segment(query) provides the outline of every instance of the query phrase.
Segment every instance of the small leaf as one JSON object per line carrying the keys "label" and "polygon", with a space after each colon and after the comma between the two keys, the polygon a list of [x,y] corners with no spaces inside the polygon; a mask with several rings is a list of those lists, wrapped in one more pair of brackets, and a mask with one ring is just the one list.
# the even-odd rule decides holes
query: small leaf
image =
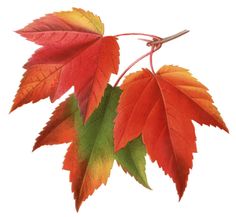
{"label": "small leaf", "polygon": [[129,173],[132,176],[141,184],[145,187],[150,189],[150,187],[147,181],[147,179],[145,171],[145,166],[146,162],[145,159],[146,151],[143,143],[141,138],[137,138],[127,144],[127,146],[119,151],[115,154],[115,159],[117,160],[118,164],[122,167],[124,171]]}

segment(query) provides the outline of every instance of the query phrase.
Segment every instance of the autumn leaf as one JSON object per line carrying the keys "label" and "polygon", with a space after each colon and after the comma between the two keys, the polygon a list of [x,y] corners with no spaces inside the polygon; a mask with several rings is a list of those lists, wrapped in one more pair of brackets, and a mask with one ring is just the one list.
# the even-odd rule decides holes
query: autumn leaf
{"label": "autumn leaf", "polygon": [[192,121],[193,120],[201,124],[216,126],[228,132],[228,130],[217,109],[213,104],[213,101],[205,86],[192,77],[188,70],[175,66],[164,66],[154,76],[150,71],[146,69],[130,75],[126,78],[121,88],[123,90],[118,107],[118,114],[115,120],[114,136],[115,152],[126,146],[128,142],[141,135],[144,143],[146,145],[147,151],[152,161],[157,161],[158,165],[172,178],[175,183],[180,199],[186,187],[189,171],[192,165],[193,152],[196,152],[196,140],[194,128]]}
{"label": "autumn leaf", "polygon": [[146,164],[145,160],[146,150],[141,138],[136,138],[127,144],[127,146],[117,152],[114,156],[118,163],[123,169],[124,171],[129,173],[132,176],[141,184],[145,187],[150,189],[150,187],[147,181],[145,170],[145,164]]}
{"label": "autumn leaf", "polygon": [[146,177],[145,170],[145,156],[146,152],[141,140],[139,139],[133,140],[127,147],[123,149],[114,156],[113,129],[113,122],[116,115],[116,110],[121,90],[118,88],[112,88],[109,84],[101,103],[84,126],[83,124],[79,109],[77,105],[77,101],[74,95],[72,95],[55,110],[50,120],[37,139],[34,150],[44,145],[58,144],[72,142],[65,157],[64,168],[65,169],[70,171],[70,180],[72,183],[72,189],[76,202],[76,208],[78,210],[82,202],[98,188],[102,184],[106,184],[108,178],[115,158],[123,169],[131,174],[138,181],[147,188],[149,188]]}
{"label": "autumn leaf", "polygon": [[34,103],[49,96],[52,102],[53,102],[74,86],[74,91],[79,104],[84,121],[87,121],[90,116],[98,106],[103,95],[111,74],[118,72],[119,58],[119,47],[115,37],[111,36],[103,37],[104,30],[104,26],[99,17],[89,12],[75,8],[71,11],[61,12],[50,14],[34,21],[30,24],[17,32],[25,38],[42,46],[35,53],[25,66],[26,71],[22,80],[14,101],[11,111],[22,105],[30,102]]}

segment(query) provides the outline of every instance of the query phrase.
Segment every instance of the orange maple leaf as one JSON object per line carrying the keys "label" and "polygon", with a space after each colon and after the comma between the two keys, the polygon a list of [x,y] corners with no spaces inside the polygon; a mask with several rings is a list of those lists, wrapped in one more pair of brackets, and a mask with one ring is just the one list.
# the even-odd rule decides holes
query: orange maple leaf
{"label": "orange maple leaf", "polygon": [[189,169],[192,168],[192,153],[196,151],[196,139],[192,120],[202,124],[217,126],[222,129],[229,132],[217,109],[213,104],[213,100],[207,91],[207,88],[195,79],[191,75],[186,69],[175,66],[164,66],[154,76],[150,71],[146,69],[130,75],[126,78],[121,88],[123,90],[118,107],[118,114],[115,121],[114,135],[115,149],[117,151],[126,146],[128,142],[142,134],[142,138],[148,153],[152,161],[157,161],[158,165],[172,178],[176,185],[179,196],[181,198],[187,184]]}

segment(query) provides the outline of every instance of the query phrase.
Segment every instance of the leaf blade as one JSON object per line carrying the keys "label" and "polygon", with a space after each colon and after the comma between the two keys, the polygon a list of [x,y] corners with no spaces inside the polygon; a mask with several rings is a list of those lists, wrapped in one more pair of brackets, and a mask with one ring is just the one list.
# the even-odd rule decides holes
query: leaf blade
{"label": "leaf blade", "polygon": [[79,113],[77,113],[75,121],[78,135],[77,134],[78,151],[79,163],[83,163],[83,171],[81,175],[82,179],[81,181],[76,183],[75,193],[76,197],[76,206],[77,210],[78,210],[82,202],[98,188],[102,184],[106,184],[108,178],[113,164],[114,159],[113,152],[113,139],[112,137],[113,121],[115,114],[115,109],[118,102],[119,94],[118,88],[114,89],[108,86],[105,92],[105,94],[99,107],[84,126]]}
{"label": "leaf blade", "polygon": [[[112,88],[109,84],[106,89],[105,94],[99,106],[84,126],[80,112],[80,111],[77,105],[77,101],[76,96],[72,95],[62,103],[59,106],[54,112],[47,125],[40,134],[33,149],[39,148],[44,145],[56,144],[68,142],[71,142],[66,155],[63,168],[70,171],[70,180],[72,183],[72,189],[76,202],[76,209],[78,210],[82,203],[90,195],[99,187],[107,182],[114,160],[113,128],[113,121],[116,114],[116,109],[120,93],[120,88]],[[67,131],[68,133],[64,136]]]}
{"label": "leaf blade", "polygon": [[127,172],[133,177],[141,184],[145,187],[149,189],[151,189],[148,183],[145,171],[145,166],[146,162],[145,159],[146,151],[143,143],[141,138],[137,138],[130,142],[127,146],[116,153],[115,154],[115,159],[125,172]]}
{"label": "leaf blade", "polygon": [[[180,199],[182,196],[187,184],[189,171],[192,167],[193,152],[196,152],[196,139],[193,125],[191,120],[196,120],[202,124],[217,126],[227,132],[227,128],[213,103],[211,97],[204,86],[194,78],[190,76],[186,69],[170,66],[159,69],[159,73],[152,75],[150,71],[145,69],[128,76],[125,80],[122,86],[123,90],[118,107],[118,114],[115,121],[114,133],[115,149],[117,151],[126,146],[129,141],[141,135],[144,143],[146,145],[147,151],[152,161],[157,161],[158,165],[174,180]],[[181,80],[181,85],[194,86],[195,93],[192,100],[190,92],[186,93],[181,92],[177,86]],[[207,106],[211,105],[211,112],[204,111],[193,99],[197,97],[207,101]],[[174,73],[180,70],[183,75],[179,77]],[[201,88],[201,91],[196,91],[196,88]],[[216,113],[218,118],[215,119]]]}
{"label": "leaf blade", "polygon": [[38,49],[25,66],[26,71],[16,95],[11,110],[12,111],[21,106],[30,102],[34,103],[49,96],[52,102],[64,95],[73,85],[85,123],[92,113],[98,106],[104,93],[107,84],[112,73],[117,73],[119,64],[119,46],[115,37],[111,36],[103,37],[104,27],[99,17],[88,11],[87,12],[81,9],[73,9],[73,11],[69,11],[53,13],[34,21],[23,29],[18,31],[19,34],[34,42],[43,46],[42,48]]}

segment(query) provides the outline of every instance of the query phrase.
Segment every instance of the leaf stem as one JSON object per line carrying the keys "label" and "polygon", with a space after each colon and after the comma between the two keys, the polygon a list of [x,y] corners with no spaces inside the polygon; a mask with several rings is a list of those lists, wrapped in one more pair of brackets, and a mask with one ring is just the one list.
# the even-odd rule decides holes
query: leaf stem
{"label": "leaf stem", "polygon": [[150,58],[150,63],[151,71],[153,74],[154,76],[155,72],[153,64],[153,53],[155,46],[153,46],[151,47]]}
{"label": "leaf stem", "polygon": [[128,71],[135,65],[140,61],[151,54],[152,53],[156,52],[160,47],[158,47],[154,49],[143,55],[137,59],[127,67],[117,80],[115,84],[114,85],[115,88],[117,86],[119,82]]}
{"label": "leaf stem", "polygon": [[155,38],[155,39],[159,39],[159,37],[155,35],[142,33],[123,33],[125,34],[120,34],[114,35],[114,37],[129,36],[145,36]]}
{"label": "leaf stem", "polygon": [[163,38],[160,39],[162,40],[158,39],[154,39],[154,40],[147,43],[148,46],[153,46],[151,45],[159,44],[161,41],[161,44],[168,42],[177,38],[189,32],[189,30],[184,30],[182,31],[177,33],[173,35]]}
{"label": "leaf stem", "polygon": [[156,75],[155,74],[155,71],[153,65],[153,54],[158,50],[161,48],[162,44],[168,42],[177,38],[189,32],[189,30],[184,30],[182,31],[177,33],[173,35],[163,38],[153,35],[140,33],[127,33],[115,35],[114,37],[127,36],[141,35],[144,36],[152,37],[152,40],[140,39],[147,42],[147,46],[151,46],[151,51],[143,55],[137,59],[127,67],[124,71],[119,77],[114,85],[115,88],[119,83],[119,82],[128,71],[135,65],[143,59],[148,56],[150,56],[150,65],[152,74]]}

